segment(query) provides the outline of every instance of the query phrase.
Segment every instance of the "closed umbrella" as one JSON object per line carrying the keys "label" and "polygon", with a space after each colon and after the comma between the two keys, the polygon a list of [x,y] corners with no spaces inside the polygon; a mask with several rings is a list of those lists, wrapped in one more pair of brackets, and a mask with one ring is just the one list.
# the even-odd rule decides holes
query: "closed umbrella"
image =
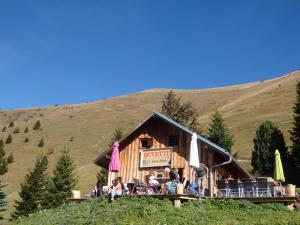
{"label": "closed umbrella", "polygon": [[113,149],[110,162],[109,165],[109,171],[112,172],[119,172],[120,170],[120,166],[119,149],[119,144],[116,140],[113,145]]}
{"label": "closed umbrella", "polygon": [[116,140],[113,145],[113,148],[111,158],[109,165],[109,174],[108,185],[110,186],[112,181],[114,178],[114,173],[120,171],[120,166],[119,149],[119,144]]}
{"label": "closed umbrella", "polygon": [[283,169],[281,159],[280,154],[278,150],[276,150],[275,153],[275,163],[274,176],[274,180],[281,182],[285,182],[285,178]]}
{"label": "closed umbrella", "polygon": [[191,142],[190,146],[190,150],[189,165],[192,167],[194,167],[198,168],[200,164],[199,161],[198,149],[197,144],[197,137],[196,133],[193,133]]}

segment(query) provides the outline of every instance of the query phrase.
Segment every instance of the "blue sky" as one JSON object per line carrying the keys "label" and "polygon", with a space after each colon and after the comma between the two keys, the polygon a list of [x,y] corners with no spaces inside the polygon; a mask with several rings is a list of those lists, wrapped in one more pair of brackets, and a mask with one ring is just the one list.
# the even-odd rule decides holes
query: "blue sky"
{"label": "blue sky", "polygon": [[67,1],[62,0],[40,1],[17,1],[5,0],[0,2],[0,107],[5,109],[60,104],[78,103],[125,94],[152,88],[173,88],[196,89],[229,85],[272,78],[300,69],[300,0],[242,1],[205,1],[147,0]]}

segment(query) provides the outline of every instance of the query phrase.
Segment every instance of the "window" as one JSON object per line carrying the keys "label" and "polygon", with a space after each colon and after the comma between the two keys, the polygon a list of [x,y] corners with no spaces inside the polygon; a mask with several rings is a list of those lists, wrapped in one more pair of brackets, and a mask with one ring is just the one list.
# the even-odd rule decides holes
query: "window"
{"label": "window", "polygon": [[169,135],[168,142],[168,146],[178,146],[179,142],[179,136],[177,135]]}
{"label": "window", "polygon": [[140,148],[149,148],[153,146],[153,138],[141,138],[140,141]]}

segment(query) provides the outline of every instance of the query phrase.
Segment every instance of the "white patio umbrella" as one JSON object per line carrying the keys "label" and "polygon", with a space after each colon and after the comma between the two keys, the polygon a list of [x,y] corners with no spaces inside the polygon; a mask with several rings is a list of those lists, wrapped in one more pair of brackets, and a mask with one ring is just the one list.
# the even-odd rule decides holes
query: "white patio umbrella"
{"label": "white patio umbrella", "polygon": [[199,159],[197,143],[197,134],[195,133],[193,133],[190,146],[190,151],[189,162],[189,166],[192,167],[198,168],[200,166]]}

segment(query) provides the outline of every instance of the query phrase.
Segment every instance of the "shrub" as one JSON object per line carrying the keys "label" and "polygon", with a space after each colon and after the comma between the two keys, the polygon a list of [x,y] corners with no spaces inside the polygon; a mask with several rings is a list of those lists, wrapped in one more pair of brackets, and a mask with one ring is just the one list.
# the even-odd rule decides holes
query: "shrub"
{"label": "shrub", "polygon": [[14,122],[12,120],[9,124],[9,127],[13,127],[14,126]]}
{"label": "shrub", "polygon": [[50,147],[49,149],[48,147],[47,154],[49,155],[53,153],[54,153],[54,148]]}
{"label": "shrub", "polygon": [[20,133],[20,128],[19,127],[15,127],[13,131],[14,134]]}
{"label": "shrub", "polygon": [[13,138],[12,140],[12,136],[13,135],[9,134],[5,142],[7,144],[13,143],[12,142]]}
{"label": "shrub", "polygon": [[43,138],[41,138],[38,144],[38,148],[39,146],[40,148],[44,146],[44,142]]}
{"label": "shrub", "polygon": [[7,129],[5,125],[2,130],[2,132],[6,132]]}
{"label": "shrub", "polygon": [[71,141],[71,143],[74,139],[73,135],[72,137],[70,137],[69,141]]}
{"label": "shrub", "polygon": [[24,143],[28,143],[29,142],[29,138],[27,136],[24,140]]}

